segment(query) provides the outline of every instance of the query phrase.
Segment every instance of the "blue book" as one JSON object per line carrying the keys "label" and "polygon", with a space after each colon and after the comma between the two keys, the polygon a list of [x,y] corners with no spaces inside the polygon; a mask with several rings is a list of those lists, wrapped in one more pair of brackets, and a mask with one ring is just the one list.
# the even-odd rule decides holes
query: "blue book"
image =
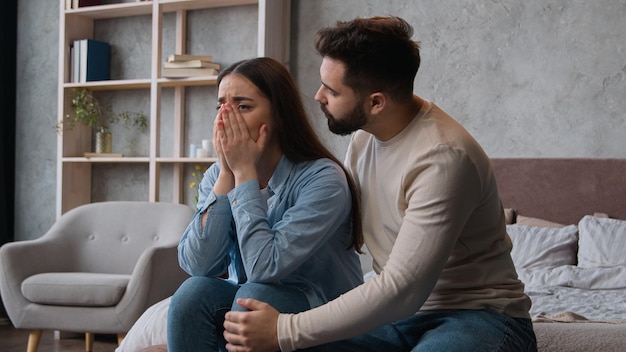
{"label": "blue book", "polygon": [[79,82],[106,80],[110,79],[110,45],[106,42],[90,39],[82,39],[80,42],[79,54],[80,58],[79,75]]}

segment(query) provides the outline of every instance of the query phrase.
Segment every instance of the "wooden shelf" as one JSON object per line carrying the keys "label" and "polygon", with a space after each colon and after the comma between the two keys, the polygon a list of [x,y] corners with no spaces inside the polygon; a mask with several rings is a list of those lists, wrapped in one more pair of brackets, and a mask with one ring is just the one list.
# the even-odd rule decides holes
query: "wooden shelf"
{"label": "wooden shelf", "polygon": [[81,83],[64,83],[64,88],[70,89],[84,87],[94,91],[99,90],[116,90],[139,89],[146,89],[150,88],[151,84],[151,79],[135,79],[133,80],[113,80],[93,81]]}
{"label": "wooden shelf", "polygon": [[151,160],[147,157],[89,157],[91,158],[85,157],[63,157],[63,162],[66,163],[147,163]]}
{"label": "wooden shelf", "polygon": [[[132,80],[117,80],[95,81],[80,83],[64,83],[63,85],[65,89],[81,88],[82,87],[95,91],[102,90],[117,90],[140,89],[150,89],[152,80],[148,79],[136,79]],[[162,87],[178,87],[201,86],[209,86],[217,84],[217,76],[207,76],[205,77],[168,78],[161,78],[157,79],[158,85]]]}
{"label": "wooden shelf", "polygon": [[180,157],[182,158],[174,157],[158,157],[160,158],[156,158],[156,162],[161,163],[184,163],[188,164],[197,163],[213,163],[217,161],[217,158],[213,157],[203,158],[198,158]]}
{"label": "wooden shelf", "polygon": [[237,6],[255,4],[260,2],[257,0],[162,0],[158,2],[163,5],[163,12],[173,12],[181,10],[191,10],[212,8]]}
{"label": "wooden shelf", "polygon": [[[151,15],[153,10],[153,1],[142,2],[109,4],[83,7],[76,9],[69,9],[65,10],[65,15],[69,17],[74,16],[79,16],[88,17],[94,19],[103,19],[127,17],[143,15]],[[161,6],[164,13],[182,10],[193,10],[256,4],[260,1],[257,0],[161,0],[157,2]]]}
{"label": "wooden shelf", "polygon": [[[173,40],[175,53],[186,53],[187,40],[187,11],[217,8],[234,8],[243,5],[257,5],[258,16],[257,32],[250,33],[251,45],[257,45],[257,56],[272,57],[285,64],[289,61],[289,44],[290,0],[155,0],[144,2],[128,2],[85,7],[76,9],[64,9],[65,0],[60,0],[58,102],[57,121],[62,122],[65,116],[72,113],[71,108],[72,91],[76,88],[87,88],[93,91],[110,92],[129,90],[147,90],[149,98],[149,124],[148,151],[141,151],[147,156],[117,157],[83,157],[84,153],[92,150],[92,130],[85,126],[78,126],[57,136],[57,217],[77,206],[91,202],[93,190],[101,186],[91,182],[101,182],[113,174],[115,180],[141,173],[147,177],[148,200],[188,203],[190,199],[185,199],[185,191],[189,192],[185,179],[196,164],[207,166],[217,161],[216,157],[200,158],[186,157],[189,127],[185,127],[186,115],[186,87],[216,86],[217,76],[177,78],[166,78],[161,76],[164,40]],[[87,38],[96,39],[95,22],[102,20],[132,17],[127,21],[141,20],[136,16],[150,16],[152,30],[143,32],[138,38],[144,38],[150,47],[150,53],[145,62],[150,65],[149,76],[144,78],[95,81],[80,83],[68,82],[70,75],[70,45],[76,40]],[[163,19],[165,13],[175,13],[175,30],[164,34]],[[102,178],[92,173],[92,169],[114,173]],[[124,60],[125,52],[112,52],[117,62]],[[171,191],[164,190],[167,199],[161,199],[160,191],[171,183]],[[219,56],[220,48],[218,44],[211,55]],[[167,97],[162,97],[164,88],[168,88]],[[165,103],[173,104],[166,109],[161,106]],[[163,139],[163,133],[168,133],[171,137]],[[141,192],[147,186],[143,182]],[[120,94],[109,94],[116,97]]]}
{"label": "wooden shelf", "polygon": [[87,17],[93,19],[100,19],[117,18],[144,15],[150,15],[152,12],[153,2],[134,2],[132,3],[106,4],[107,5],[88,6],[76,9],[67,9],[64,11],[66,18],[70,18],[74,16],[78,16]]}

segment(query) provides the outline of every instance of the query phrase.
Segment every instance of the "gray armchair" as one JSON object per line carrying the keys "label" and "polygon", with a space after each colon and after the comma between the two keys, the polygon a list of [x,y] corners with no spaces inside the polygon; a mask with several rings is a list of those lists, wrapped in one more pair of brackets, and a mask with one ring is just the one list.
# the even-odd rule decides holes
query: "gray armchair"
{"label": "gray armchair", "polygon": [[173,294],[187,276],[179,267],[177,257],[177,245],[194,212],[190,206],[170,203],[136,202],[103,202],[84,205],[68,211],[39,239],[7,243],[0,248],[0,294],[10,319],[15,327],[31,330],[27,351],[36,352],[42,330],[52,330],[86,333],[86,350],[91,351],[94,333],[117,334],[120,341],[143,312],[153,304]]}

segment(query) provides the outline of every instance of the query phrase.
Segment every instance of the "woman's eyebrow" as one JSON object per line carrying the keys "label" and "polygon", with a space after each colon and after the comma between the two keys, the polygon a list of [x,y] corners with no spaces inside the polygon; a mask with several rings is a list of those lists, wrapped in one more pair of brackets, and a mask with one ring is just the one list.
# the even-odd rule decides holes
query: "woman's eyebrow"
{"label": "woman's eyebrow", "polygon": [[[233,96],[232,99],[233,100],[237,102],[246,101],[254,101],[253,99],[248,97],[242,96]],[[226,99],[227,98],[222,97],[218,97],[218,102],[220,103],[224,103]]]}

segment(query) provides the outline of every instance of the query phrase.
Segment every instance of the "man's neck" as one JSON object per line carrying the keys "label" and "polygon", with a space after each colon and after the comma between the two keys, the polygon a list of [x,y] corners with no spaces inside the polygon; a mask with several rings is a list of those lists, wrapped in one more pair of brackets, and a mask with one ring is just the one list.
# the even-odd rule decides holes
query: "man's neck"
{"label": "man's neck", "polygon": [[378,115],[372,119],[370,124],[364,130],[374,135],[378,140],[385,141],[391,139],[403,130],[416,116],[424,104],[424,100],[416,95],[414,95],[412,100],[408,103],[399,104],[392,102],[386,106],[384,112]]}

